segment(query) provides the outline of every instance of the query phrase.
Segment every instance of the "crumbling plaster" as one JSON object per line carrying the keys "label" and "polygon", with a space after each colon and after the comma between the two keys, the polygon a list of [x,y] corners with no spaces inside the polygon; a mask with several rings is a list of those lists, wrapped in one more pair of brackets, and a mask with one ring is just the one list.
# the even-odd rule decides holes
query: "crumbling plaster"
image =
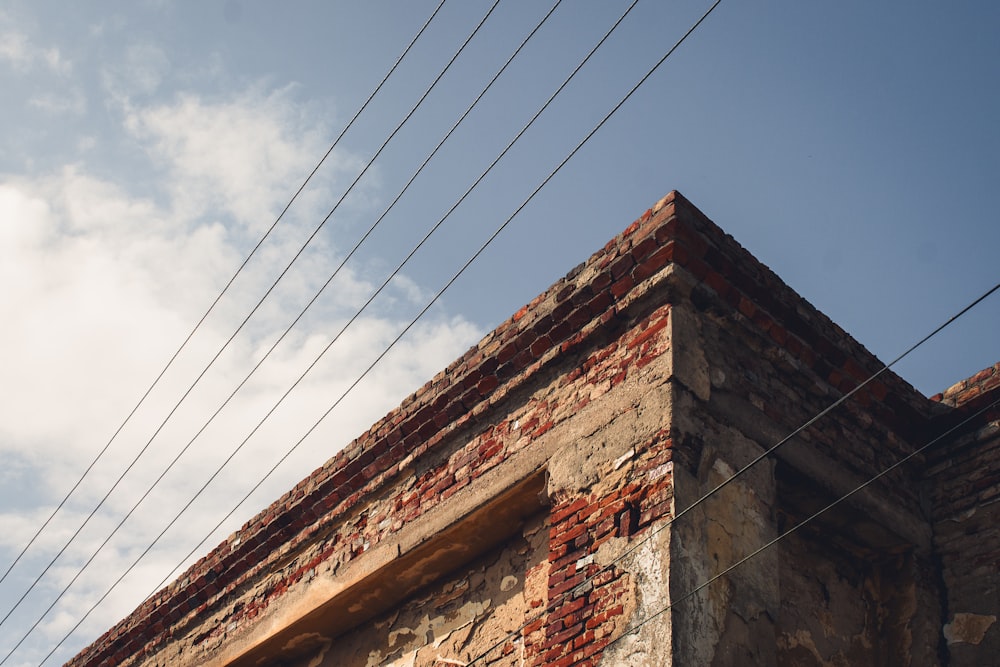
{"label": "crumbling plaster", "polygon": [[[987,532],[982,521],[995,515],[996,465],[970,483],[959,471],[976,465],[984,448],[995,447],[997,429],[987,430],[930,467],[933,489],[960,488],[962,501],[944,507],[920,486],[922,458],[855,495],[819,520],[699,591],[701,585],[913,449],[949,410],[937,408],[889,372],[730,483],[727,479],[881,366],[873,356],[783,284],[678,194],[664,198],[611,243],[542,294],[362,436],[77,658],[73,664],[344,665],[392,664],[577,665],[937,665],[946,652],[955,665],[973,665],[997,646],[997,624],[965,571],[968,530]],[[973,550],[995,597],[996,530]],[[999,372],[960,389],[963,397],[995,386]],[[934,559],[945,553],[943,574]]]}

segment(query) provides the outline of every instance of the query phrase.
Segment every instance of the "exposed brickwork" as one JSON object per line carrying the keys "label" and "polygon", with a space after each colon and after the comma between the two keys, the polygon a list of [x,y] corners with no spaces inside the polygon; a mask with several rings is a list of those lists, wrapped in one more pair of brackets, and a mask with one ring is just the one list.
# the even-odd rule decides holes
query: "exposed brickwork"
{"label": "exposed brickwork", "polygon": [[[675,197],[669,197],[623,232],[619,238],[525,307],[327,463],[244,526],[172,584],[143,604],[135,613],[76,658],[73,664],[95,664],[151,654],[170,637],[162,629],[191,626],[270,568],[270,564],[318,539],[333,528],[337,534],[324,538],[325,549],[269,585],[267,595],[242,606],[237,616],[212,632],[217,637],[233,625],[256,618],[274,600],[330,558],[345,563],[380,541],[380,536],[425,512],[552,427],[552,419],[566,418],[623,379],[633,360],[640,366],[651,353],[650,333],[625,348],[630,354],[613,368],[590,357],[562,382],[586,385],[550,411],[545,401],[534,402],[527,412],[485,426],[463,450],[453,453],[447,467],[429,469],[404,485],[392,500],[373,513],[344,521],[360,500],[371,497],[440,444],[452,431],[470,427],[494,404],[557,358],[575,354],[617,328],[617,305],[628,296],[627,280],[645,279],[668,264],[669,258],[644,241],[674,219]],[[650,326],[656,331],[663,326],[655,322],[637,326],[638,337]]]}
{"label": "exposed brickwork", "polygon": [[[636,622],[639,577],[654,578],[667,561],[658,555],[610,563],[629,546],[658,533],[661,547],[673,549],[668,525],[680,485],[704,484],[747,453],[764,446],[879,370],[882,364],[830,320],[810,306],[681,196],[671,193],[593,256],[519,311],[366,432],[71,661],[72,665],[166,664],[213,659],[231,644],[256,635],[264,618],[310,590],[313,580],[330,581],[363,569],[375,555],[397,546],[409,527],[434,517],[502,471],[553,445],[556,436],[570,444],[588,435],[576,426],[582,414],[601,413],[608,425],[620,420],[642,436],[618,446],[608,461],[589,463],[591,480],[565,479],[575,463],[548,462],[556,483],[548,483],[547,556],[541,563],[513,559],[506,572],[525,587],[520,602],[494,613],[525,615],[524,632],[502,643],[484,664],[597,665],[608,646]],[[998,391],[1000,363],[929,402],[894,374],[886,373],[802,438],[843,479],[871,476],[909,452],[950,418]],[[938,516],[992,502],[1000,485],[996,466],[977,471],[981,457],[999,449],[994,414],[932,464]],[[732,513],[736,522],[779,512],[769,467],[732,492],[729,506],[750,502],[751,514]],[[879,502],[904,508],[909,521],[920,510],[920,489],[911,467],[876,487]],[[469,608],[474,594],[446,577],[432,598]],[[471,614],[479,641],[489,642],[512,621],[488,621],[481,610]],[[719,534],[712,525],[679,531],[689,549],[700,540],[715,550]],[[768,608],[770,592],[726,583],[729,594]],[[697,411],[679,422],[671,413],[673,399]],[[712,358],[698,369],[680,343]],[[639,415],[638,400],[652,392],[662,400]],[[995,539],[976,558],[996,561]],[[953,546],[937,531],[944,550],[965,548],[960,540]],[[324,665],[340,663],[323,647]],[[468,659],[473,645],[455,646]],[[747,443],[726,452],[733,438]]]}
{"label": "exposed brickwork", "polygon": [[[477,645],[500,646],[479,663],[485,667],[518,665],[523,657],[520,626],[529,610],[528,601],[538,582],[544,578],[544,563],[548,531],[545,516],[536,516],[526,523],[523,531],[500,548],[443,577],[439,583],[396,608],[366,623],[334,645],[301,653],[315,665],[321,660],[323,665],[406,664],[408,659],[417,664],[435,663],[439,656],[465,663],[474,658]],[[427,633],[433,634],[434,642],[427,642]]]}
{"label": "exposed brickwork", "polygon": [[945,584],[945,636],[950,663],[954,667],[994,664],[1000,651],[1000,533],[997,528],[1000,523],[1000,408],[987,408],[1000,398],[1000,362],[938,395],[933,398],[955,410],[938,417],[936,428],[940,431],[983,409],[987,411],[948,441],[935,448],[930,457],[927,474],[932,501],[936,547],[942,566],[941,575]]}
{"label": "exposed brickwork", "polygon": [[1000,388],[1000,362],[983,370],[971,377],[957,383],[944,392],[932,396],[930,400],[939,401],[952,407],[962,407],[989,397],[996,389]]}
{"label": "exposed brickwork", "polygon": [[[375,546],[389,539],[406,524],[443,502],[491,468],[531,444],[555,425],[569,419],[593,401],[625,380],[630,370],[634,372],[644,367],[650,358],[660,355],[669,342],[663,334],[669,311],[669,307],[662,307],[639,322],[623,336],[587,355],[575,369],[534,394],[515,412],[496,423],[490,424],[442,459],[441,463],[404,478],[383,497],[369,500],[365,512],[333,522],[322,540],[308,548],[309,558],[300,557],[280,578],[272,578],[263,594],[249,599],[244,598],[236,611],[228,615],[209,632],[198,637],[197,642],[219,642],[236,627],[252,621],[265,611],[271,602],[320,568],[329,572],[335,572]],[[594,549],[615,533],[612,514],[622,512],[627,502],[638,510],[637,527],[643,527],[669,512],[669,474],[657,483],[640,489],[635,484],[627,497],[617,492],[605,498],[587,500],[595,509],[600,508],[592,534]],[[671,460],[668,448],[647,466],[662,466]],[[562,517],[558,509],[553,516]]]}
{"label": "exposed brickwork", "polygon": [[591,494],[568,499],[552,508],[548,561],[549,567],[547,599],[534,602],[545,610],[525,631],[532,638],[528,644],[527,657],[531,665],[558,665],[562,667],[597,664],[606,645],[622,634],[626,621],[626,597],[630,594],[628,573],[616,564],[603,565],[596,559],[601,546],[614,538],[643,539],[649,529],[662,519],[669,519],[673,509],[672,460],[671,442],[664,432],[659,434],[631,455],[636,464],[624,485],[605,495]]}

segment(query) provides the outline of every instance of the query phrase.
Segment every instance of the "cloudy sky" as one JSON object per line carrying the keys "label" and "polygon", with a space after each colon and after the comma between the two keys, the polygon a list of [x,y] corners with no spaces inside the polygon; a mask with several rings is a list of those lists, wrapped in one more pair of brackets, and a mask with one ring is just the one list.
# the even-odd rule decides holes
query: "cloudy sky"
{"label": "cloudy sky", "polygon": [[[677,188],[781,277],[884,360],[889,360],[998,281],[1000,234],[993,199],[1000,173],[1000,7],[991,2],[826,3],[726,1],[519,214],[479,259],[309,437],[303,436],[472,254],[706,9],[707,1],[640,2],[569,85],[354,322],[344,326],[519,131],[628,6],[625,2],[565,0],[548,19],[393,207],[388,208],[414,172],[552,4],[504,0],[355,185],[354,181],[494,3],[446,1],[390,79],[350,129],[136,413],[114,439],[117,428],[437,5],[430,2],[204,2],[62,3],[12,0],[0,8],[0,315],[0,574],[0,659],[11,665],[39,665],[237,447],[233,461],[45,664],[62,663],[136,605],[194,549],[204,551],[339,449],[498,323],[598,248],[669,190]],[[902,375],[929,395],[999,360],[1000,298],[994,296],[899,366]],[[380,224],[271,354],[270,348],[386,209]],[[107,452],[15,567],[9,566],[107,443]],[[230,344],[229,338],[331,209],[325,225]],[[214,535],[209,532],[280,458],[301,440],[293,454]],[[247,437],[335,336],[337,340],[259,429]],[[264,356],[268,358],[216,418],[208,420]],[[185,446],[186,452],[140,504],[136,502]],[[134,512],[82,573],[81,568],[133,508]],[[178,399],[225,344],[225,348],[184,401]],[[109,496],[108,491],[144,447],[145,452]]]}

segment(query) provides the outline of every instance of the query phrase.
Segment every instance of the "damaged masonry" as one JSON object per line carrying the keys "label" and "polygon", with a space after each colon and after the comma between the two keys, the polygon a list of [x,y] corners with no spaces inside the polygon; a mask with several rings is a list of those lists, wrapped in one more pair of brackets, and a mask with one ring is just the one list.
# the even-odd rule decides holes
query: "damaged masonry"
{"label": "damaged masonry", "polygon": [[1000,412],[993,406],[934,446],[695,594],[691,590],[1000,397],[1000,363],[930,399],[887,372],[791,442],[686,512],[687,508],[811,417],[883,367],[881,362],[783,283],[679,194],[671,193],[590,258],[504,323],[393,411],[68,663],[75,667],[106,665],[360,666],[375,665],[632,665],[976,666],[998,664],[1000,556]]}

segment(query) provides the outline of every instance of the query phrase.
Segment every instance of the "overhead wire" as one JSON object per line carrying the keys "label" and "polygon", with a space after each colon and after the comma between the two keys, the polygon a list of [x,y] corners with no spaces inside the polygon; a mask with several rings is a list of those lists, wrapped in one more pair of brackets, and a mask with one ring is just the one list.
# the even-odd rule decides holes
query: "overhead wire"
{"label": "overhead wire", "polygon": [[[623,634],[610,642],[609,646],[635,632],[644,625],[700,592],[720,579],[726,576],[745,563],[818,518],[823,514],[921,454],[989,410],[1000,406],[1000,400],[997,400],[966,418],[940,435],[933,439],[830,503],[804,520],[745,556],[722,571],[701,583],[693,589],[630,628]],[[856,387],[819,413],[727,479],[670,519],[667,524],[658,528],[624,553],[613,560],[613,564],[619,562],[643,543],[709,498],[791,439],[830,412],[939,332],[979,303],[1000,288],[999,283],[949,319]],[[600,127],[603,120],[538,187],[494,233],[410,323],[345,392],[334,404],[278,462],[271,470],[240,502],[237,507],[243,503],[312,432],[340,402],[376,365],[475,260],[509,223],[551,178]],[[722,0],[717,0],[706,13],[682,38],[681,42],[695,29]],[[497,647],[492,647],[467,665],[471,665]],[[218,528],[235,512],[235,508],[213,530]],[[605,120],[618,109],[617,105]],[[625,98],[635,92],[635,87]],[[205,544],[203,540],[197,548]],[[673,48],[679,47],[679,41]],[[184,560],[191,556],[192,551]],[[569,592],[576,591],[576,587]]]}
{"label": "overhead wire", "polygon": [[[702,17],[681,39],[668,53],[664,58],[659,61],[654,67],[623,99],[586,137],[556,168],[532,193],[498,229],[493,234],[453,277],[451,279],[424,308],[396,338],[362,374],[341,396],[306,433],[279,461],[272,469],[251,491],[240,503],[241,505],[273,472],[305,439],[305,438],[309,436],[313,431],[340,402],[372,369],[412,327],[457,279],[493,241],[499,234],[513,219],[534,197],[549,181],[573,156],[600,128],[637,89],[662,63],[670,53],[679,46],[682,41],[701,23],[722,0],[717,0],[708,11]],[[892,362],[893,364],[900,360],[904,356],[924,342],[949,323],[958,317],[998,288],[1000,288],[1000,285],[997,285],[989,292],[981,297],[976,301],[946,323],[927,336],[919,343],[915,345],[909,350],[894,361]],[[697,500],[695,504],[702,502],[707,497],[732,480],[732,477],[704,497],[698,500]],[[889,368],[892,364],[889,364],[884,368],[863,383],[866,384],[872,380],[878,375]],[[785,442],[795,433],[784,439],[777,445],[768,451],[772,451]],[[823,414],[824,414],[834,407],[847,398],[847,395],[838,402],[828,408]],[[801,432],[802,429],[807,427],[809,424],[814,422],[816,418],[815,418],[795,432],[796,433]],[[733,477],[741,473],[749,467],[748,466],[735,473]],[[690,510],[693,506],[686,508],[681,514],[682,514]],[[58,647],[58,645],[46,658],[50,657]],[[671,522],[679,518],[680,514],[673,518]],[[859,385],[854,391],[859,390],[863,385]],[[73,632],[79,625],[79,623],[74,627]],[[710,582],[705,584],[710,586]],[[96,606],[90,610],[92,612]],[[929,443],[925,448],[931,445]],[[226,518],[232,515],[230,513]],[[70,636],[68,635],[63,641]],[[82,623],[83,619],[81,619],[80,623]]]}
{"label": "overhead wire", "polygon": [[[329,285],[339,271],[386,216],[394,207],[434,156],[511,63],[518,54],[551,16],[563,0],[557,0],[540,21],[531,31],[497,72],[428,155],[402,188],[357,243],[306,306],[282,337],[282,339]],[[140,555],[140,559],[147,553],[174,523],[190,506],[216,477],[223,467],[228,464],[246,442],[245,440],[226,460],[217,472],[210,477],[199,491],[182,509],[180,513],[163,531],[145,551]],[[398,273],[402,266],[429,237],[430,232],[417,247],[410,253],[406,259],[373,294],[362,308],[342,329],[328,345],[327,350],[343,334],[346,329],[381,292]],[[239,504],[212,529],[209,535],[184,558],[182,562],[192,555],[210,536],[216,530],[238,509]],[[173,572],[173,569],[157,586],[154,592],[167,582]]]}
{"label": "overhead wire", "polygon": [[[521,206],[515,212],[494,234],[480,249],[466,264],[452,279],[438,294],[428,305],[428,306],[424,308],[414,321],[403,330],[403,331],[393,342],[376,360],[355,382],[347,391],[349,392],[361,379],[362,378],[368,373],[381,358],[385,356],[385,355],[394,344],[399,341],[416,321],[416,319],[419,319],[433,304],[439,297],[457,278],[475,259],[486,247],[500,232],[513,217],[516,216],[519,211],[526,205],[528,201],[530,201],[537,192],[547,183],[549,179],[547,178],[532,194]],[[885,370],[887,370],[891,365],[895,363],[903,357],[907,355],[911,351],[917,347],[921,344],[939,331],[945,326],[965,312],[987,296],[998,288],[1000,288],[1000,285],[996,285],[992,290],[986,294],[985,294],[978,299],[974,302],[968,306],[960,313],[952,317],[949,321],[942,325],[937,329],[926,337],[921,341],[915,345],[913,347],[890,364],[871,377],[867,380],[861,385],[857,387],[856,387],[854,391],[860,390],[862,386],[863,386],[872,380],[880,374]],[[734,477],[742,472],[747,468],[745,468],[739,472],[714,490],[705,496],[698,500],[695,504],[699,503],[704,500],[707,496],[716,491],[723,486],[731,481]],[[771,544],[772,544],[778,540],[775,540],[770,543],[761,549],[745,558],[728,570],[727,571],[727,572],[739,565],[740,563],[744,562],[758,553],[765,548]],[[857,489],[856,489],[848,494],[847,493],[848,496],[852,494],[874,481],[882,475],[879,475],[874,478]],[[296,447],[308,436],[316,426],[318,426],[319,422],[318,422],[306,433],[306,436],[303,436],[303,439],[299,441],[300,442],[296,444]],[[336,404],[340,402],[339,398],[338,401],[326,412],[328,413],[324,413],[323,417],[320,418],[320,421],[322,421],[336,405]],[[570,156],[571,158],[574,152],[575,154],[575,150],[574,150],[567,159],[563,161],[555,171],[558,171],[569,158]],[[769,451],[772,451],[782,444],[787,441],[788,437],[784,439],[777,445]],[[702,586],[698,589],[691,593],[692,595],[705,586],[710,585],[711,581],[710,581],[708,582],[707,582]],[[837,405],[839,402],[831,406],[830,406],[825,412],[820,414],[824,414]],[[816,517],[812,517],[802,524],[791,530],[794,530],[803,525],[809,521]],[[828,509],[838,502],[842,501],[845,498],[842,498],[837,501],[826,508],[824,509]],[[272,472],[285,458],[287,458],[287,453],[286,456],[282,458],[279,462],[275,467],[275,468],[272,468]],[[585,143],[588,138],[593,134],[593,132],[580,144],[582,147],[582,143]],[[682,513],[686,512],[691,509],[693,505],[692,506],[685,509]],[[921,449],[921,451],[927,447],[934,443],[932,442],[933,443],[928,443],[925,447]],[[711,580],[713,581],[718,578],[718,576],[724,576],[722,575],[726,573],[719,574],[715,579]],[[800,432],[802,428],[805,428],[808,424],[808,423],[802,427],[801,426],[799,430]],[[907,460],[913,456],[917,454],[915,453],[905,459]],[[846,397],[842,397],[841,402],[847,398],[849,396],[844,396]],[[712,10],[719,2],[717,1],[712,7]],[[902,464],[902,461],[898,463],[893,468],[897,466]],[[554,172],[548,177],[550,178],[556,172]],[[889,472],[888,470],[881,474],[885,474]],[[672,521],[679,517],[680,515],[676,516]],[[819,417],[818,415],[815,419],[810,421],[815,421],[816,418],[820,418]],[[255,485],[254,489],[258,488]],[[826,510],[823,510],[819,513],[821,513]],[[710,8],[709,13],[712,12]],[[292,453],[290,449],[289,454]],[[595,128],[595,133],[597,129],[598,128]],[[662,610],[661,612],[657,612],[659,613],[663,613]],[[789,438],[792,437],[790,434]],[[629,96],[626,96],[626,100],[627,98]],[[348,392],[345,392],[345,396],[346,394]],[[265,476],[265,480],[266,478],[268,476]],[[247,497],[248,499],[249,495],[249,493]],[[242,503],[244,501],[241,501],[241,505]],[[53,649],[53,653],[54,651],[56,649]],[[295,447],[293,447],[293,451],[294,449]],[[818,512],[816,516],[818,516]],[[787,531],[790,533],[791,531]],[[79,623],[78,625],[75,627],[78,627]],[[696,26],[694,27],[697,27],[697,23]],[[634,92],[634,88],[633,91],[631,92]],[[598,129],[600,126],[599,124]],[[786,535],[789,533],[784,534]],[[749,466],[746,467],[749,468]],[[93,611],[93,609],[90,610]],[[707,17],[707,12],[706,15]],[[607,119],[606,117],[605,120]],[[603,120],[602,123],[603,125]],[[853,393],[855,392],[850,392]],[[244,500],[246,499],[245,497]]]}
{"label": "overhead wire", "polygon": [[[52,610],[57,603],[79,577],[103,548],[124,524],[126,521],[149,494],[152,490],[162,479],[194,441],[205,429],[212,420],[218,415],[228,402],[232,399],[235,394],[246,382],[250,377],[261,365],[280,342],[290,331],[293,326],[298,322],[308,309],[315,301],[319,296],[318,292],[292,324],[285,331],[282,335],[258,363],[251,372],[237,387],[216,411],[209,420],[198,432],[195,436],[181,451],[174,459],[164,472],[156,479],[151,487],[150,486],[137,503],[133,507],[121,520],[117,526],[86,562],[83,567],[63,590],[56,599],[36,622],[28,632],[7,656],[2,660],[0,660],[0,666],[6,661],[41,621],[48,612]],[[558,0],[546,14],[542,20],[531,32],[527,38],[526,38],[497,74],[492,79],[484,90],[479,95],[473,103],[453,126],[439,144],[425,160],[418,170],[409,180],[403,190],[396,197],[390,206],[390,208],[399,200],[404,192],[412,183],[421,170],[422,170],[445,141],[454,131],[458,125],[468,114],[476,104],[499,77],[516,55],[519,52],[530,37],[534,35],[541,26],[549,17],[562,0]],[[403,125],[413,114],[417,108],[424,100],[433,88],[440,80],[451,65],[468,44],[482,26],[499,3],[499,0],[495,0],[492,6],[473,31],[463,43],[444,69],[438,76],[417,103],[406,116],[402,122],[398,125],[389,138],[385,140],[380,148],[366,166],[360,175],[355,180],[351,187],[359,181],[361,176],[371,165],[382,151]],[[266,415],[241,444],[237,451],[242,447],[264,422],[277,408],[281,403],[302,380],[305,376],[318,362],[323,355],[343,332],[346,327],[356,319],[362,313],[359,310],[345,326],[333,341],[328,344],[324,352],[320,354],[306,370],[281,398],[278,402]],[[390,281],[399,271],[402,267],[402,265],[393,273],[368,301],[362,309],[362,312],[386,286]],[[352,255],[358,248],[363,241],[388,212],[389,209],[386,209],[376,222],[362,238],[351,252]],[[321,288],[320,293],[326,288],[346,262],[350,255],[341,262],[341,263],[333,274],[327,281],[325,285]],[[186,510],[190,505],[204,489],[217,475],[221,471],[221,467],[209,480],[201,490],[184,508]],[[342,196],[336,205],[327,215],[323,222],[325,223],[344,199]],[[427,239],[430,235],[429,233],[424,239],[408,256],[405,263]],[[235,456],[236,452],[233,452],[223,465],[223,467]],[[160,428],[162,429],[166,422],[166,419]],[[257,306],[264,301],[263,297]],[[193,386],[188,390],[188,394],[193,387]],[[27,593],[21,599],[23,600]],[[248,321],[250,316],[246,318]],[[303,245],[303,250],[306,245]],[[265,294],[265,299],[268,294]],[[247,323],[245,319],[244,324]],[[202,375],[205,374],[203,370]],[[157,433],[160,432],[158,428]],[[153,434],[155,438],[156,433]],[[38,580],[34,583],[37,584]],[[132,567],[136,565],[134,563]]]}
{"label": "overhead wire", "polygon": [[[417,102],[406,115],[380,147],[351,184],[348,189],[313,232],[274,282],[261,298],[234,333],[230,337],[177,402],[146,444],[91,513],[70,539],[23,594],[4,618],[0,620],[0,625],[9,618],[13,611],[17,609],[27,596],[37,585],[49,570],[89,522],[147,449],[179,407],[227,347],[252,317],[294,263],[345,199],[348,194],[372,165],[391,140],[411,117],[448,70],[498,5],[500,0],[495,0],[487,12],[464,42],[457,52],[451,58],[445,67],[438,75]],[[157,479],[152,486],[156,486],[192,443],[189,442],[187,447],[183,450]],[[132,509],[121,521],[112,533],[112,537],[129,517],[138,505]],[[250,377],[248,375],[226,401],[226,404]],[[141,503],[152,489],[150,487],[139,502]],[[110,537],[100,546],[98,551],[110,541]],[[258,363],[251,375],[262,364]],[[1,666],[8,658],[4,658],[0,662]],[[88,566],[93,557],[87,561]],[[272,347],[268,354],[273,350],[275,346]],[[74,583],[77,577],[73,578]],[[207,427],[207,423],[202,429]],[[283,334],[287,335],[288,331]]]}
{"label": "overhead wire", "polygon": [[[645,535],[580,583],[567,591],[567,595],[580,590],[622,561],[661,532],[729,485],[771,454],[808,428],[812,426],[835,409],[953,323],[1000,289],[1000,283],[997,283],[961,309],[862,382],[807,420],[760,454],[680,511],[654,528],[650,528]],[[491,646],[469,663],[470,666],[504,644],[530,624],[556,608],[560,597],[548,603],[545,608],[503,639]]]}
{"label": "overhead wire", "polygon": [[[422,96],[366,165],[341,197],[333,208],[313,231],[296,253],[236,329],[224,343],[177,401],[145,444],[108,490],[83,522],[28,587],[11,608],[0,620],[0,627],[4,624],[38,584],[88,524],[148,449],[182,404],[249,321],[298,259],[358,182],[392,138],[413,114],[440,79],[453,63],[458,54],[456,53]],[[351,125],[375,95],[398,65],[399,63],[439,11],[445,0],[441,0],[430,17],[426,21],[391,69],[351,120]],[[323,158],[323,162],[350,127],[350,123],[341,133]],[[157,479],[152,486],[156,486],[177,461],[178,456]],[[136,508],[133,508],[113,531],[112,537]],[[463,45],[462,49],[487,19],[484,18]],[[500,0],[495,0],[486,17],[491,14]],[[293,201],[304,188],[304,183],[293,197]],[[238,386],[237,391],[248,380],[249,376]],[[268,234],[256,245],[258,249]],[[313,171],[309,178],[317,171],[322,162]],[[220,294],[213,306],[222,298]],[[291,206],[291,202],[285,208],[285,212]],[[0,663],[2,665],[6,661],[5,657]],[[271,226],[272,231],[278,221]],[[102,549],[107,541],[100,545]],[[144,499],[151,489],[142,497]],[[255,372],[260,364],[254,367]],[[188,449],[185,447],[181,454]],[[244,265],[249,261],[249,256]],[[208,316],[208,312],[202,319]]]}
{"label": "overhead wire", "polygon": [[720,579],[727,576],[747,562],[775,545],[783,539],[809,524],[828,511],[926,451],[945,438],[951,435],[987,412],[1000,406],[1000,398],[981,408],[941,434],[900,459],[896,462],[828,504],[788,530],[777,536],[713,576],[707,579],[662,608],[643,619],[620,636],[608,643],[608,647],[626,636],[633,634],[643,626],[685,601],[691,598]]}
{"label": "overhead wire", "polygon": [[[357,243],[352,250],[341,262],[337,268],[294,321],[275,342],[254,368],[251,374],[258,368],[274,349],[304,315],[307,310],[318,298],[342,268],[346,262],[358,249],[364,241],[395,205],[420,173],[452,134],[459,125],[469,114],[489,89],[498,79],[517,55],[548,19],[563,0],[557,0],[539,22],[524,39],[514,52],[492,78],[486,86],[473,101],[431,152],[401,190],[365,234]],[[94,608],[99,605],[145,556],[186,511],[222,470],[235,456],[251,437],[249,435],[235,451],[231,453],[215,473],[209,478],[195,495],[184,505],[180,511],[133,563],[118,579],[104,595],[95,603]],[[375,294],[370,298],[366,306],[370,304],[374,299],[388,284],[391,279],[399,272],[398,268]],[[291,388],[285,393],[286,397],[312,368],[319,359],[314,362]],[[327,347],[327,350],[336,341],[350,323],[360,315],[360,310],[351,321],[340,332]],[[258,429],[277,407],[276,404],[258,426]],[[213,414],[212,418],[218,415],[228,402],[228,400]],[[238,508],[238,506],[221,521],[219,526],[233,514]],[[195,434],[195,438],[207,427],[207,423]],[[70,631],[70,635],[78,627],[79,623]],[[230,400],[235,394],[235,391],[229,396]],[[156,586],[157,590],[165,581]],[[256,429],[249,434],[252,436]],[[66,640],[69,634],[60,643]],[[82,623],[86,616],[79,622]],[[94,610],[92,608],[87,615]],[[212,532],[219,527],[215,527]]]}
{"label": "overhead wire", "polygon": [[0,577],[2,583],[69,500],[110,447],[141,406],[156,387],[172,365],[242,272],[288,211],[358,118],[392,75],[437,14],[447,0],[441,0],[436,7],[390,68],[333,142],[284,207],[275,220],[265,232],[195,325],[112,435],[108,441],[89,464],[79,478],[33,535]]}
{"label": "overhead wire", "polygon": [[[458,200],[435,224],[352,318],[348,322],[305,371],[285,393],[237,448],[215,472],[204,485],[154,541],[154,545],[207,487],[281,403],[301,381],[350,325],[375,299],[430,237],[459,206],[523,135],[600,47],[628,15],[639,1],[634,0],[626,10],[587,55],[527,123],[508,144],[500,154],[480,175]],[[281,463],[286,460],[345,397],[374,367],[415,324],[440,297],[490,244],[509,223],[548,182],[611,116],[624,101],[624,99],[588,135],[533,192],[518,208],[494,233],[452,278],[447,284],[404,329],[397,337],[359,377],[350,386],[305,434],[254,487],[212,531],[213,532],[238,509],[263,482],[270,477]],[[104,599],[123,578],[124,573],[101,598],[97,604]],[[96,603],[74,629],[97,607]],[[125,572],[131,571],[138,563],[138,558]],[[151,549],[153,544],[140,555],[140,559]],[[55,601],[42,617],[55,606]],[[66,592],[67,586],[60,595],[60,599]],[[635,87],[628,95],[635,92]],[[6,658],[0,661],[1,666]],[[35,625],[41,622],[41,617]],[[64,642],[68,635],[60,643]]]}
{"label": "overhead wire", "polygon": [[[668,521],[658,527],[645,539],[649,539],[697,507],[751,469],[805,430],[809,428],[852,397],[917,349],[990,296],[1000,288],[1000,282],[989,289],[907,349],[855,387],[846,393],[773,445],[759,454],[753,459],[678,513]],[[615,564],[633,552],[638,547],[638,543],[612,561],[611,565]]]}

